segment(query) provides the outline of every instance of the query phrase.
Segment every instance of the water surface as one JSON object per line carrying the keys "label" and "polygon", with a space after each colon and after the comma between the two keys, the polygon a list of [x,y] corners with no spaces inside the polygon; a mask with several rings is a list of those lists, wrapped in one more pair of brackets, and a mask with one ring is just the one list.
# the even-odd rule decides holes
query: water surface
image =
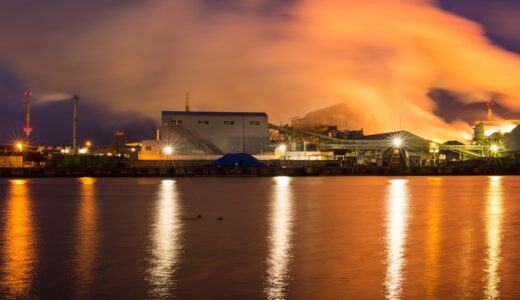
{"label": "water surface", "polygon": [[31,297],[50,299],[90,298],[131,299],[407,299],[443,298],[448,299],[520,299],[520,180],[516,177],[356,177],[188,178],[163,179],[147,178],[120,178],[0,179],[0,299],[21,299]]}

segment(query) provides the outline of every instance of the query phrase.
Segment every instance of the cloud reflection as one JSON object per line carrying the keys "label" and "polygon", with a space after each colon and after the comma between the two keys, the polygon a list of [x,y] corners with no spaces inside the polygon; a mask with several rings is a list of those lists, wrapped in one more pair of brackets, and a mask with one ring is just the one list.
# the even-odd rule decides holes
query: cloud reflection
{"label": "cloud reflection", "polygon": [[267,299],[281,299],[285,298],[286,288],[288,284],[289,274],[289,265],[291,258],[292,243],[291,239],[292,231],[293,214],[292,195],[290,183],[291,177],[274,177],[275,184],[270,209],[268,242],[269,252],[267,262],[267,280],[265,292]]}
{"label": "cloud reflection", "polygon": [[407,180],[390,180],[390,184],[388,188],[387,198],[386,245],[387,266],[385,279],[386,299],[399,299],[402,292],[402,287],[404,279],[403,270],[405,263],[405,246],[407,234],[408,204],[408,189]]}
{"label": "cloud reflection", "polygon": [[31,205],[28,193],[27,180],[11,180],[7,203],[7,207],[5,212],[6,218],[3,240],[3,251],[2,277],[0,284],[3,290],[7,291],[7,298],[18,299],[29,298],[30,287],[32,282],[33,271],[36,260],[35,245],[35,235]]}
{"label": "cloud reflection", "polygon": [[80,186],[80,201],[78,215],[78,221],[76,235],[76,247],[75,272],[78,280],[77,285],[77,292],[80,298],[84,298],[90,287],[94,278],[94,270],[97,253],[97,212],[95,186],[96,179],[88,177],[79,178]]}
{"label": "cloud reflection", "polygon": [[489,179],[489,183],[487,195],[487,199],[485,219],[486,227],[487,253],[487,266],[485,270],[486,275],[485,279],[484,298],[487,299],[500,299],[500,294],[499,285],[501,280],[499,272],[499,268],[501,260],[502,228],[503,209],[502,204],[502,177],[498,176],[491,176]]}
{"label": "cloud reflection", "polygon": [[155,299],[163,299],[171,297],[171,291],[175,286],[173,280],[173,275],[180,260],[181,242],[180,240],[181,236],[182,225],[180,221],[180,208],[174,180],[162,180],[155,209],[155,219],[152,227],[151,246],[152,244],[151,255],[151,267],[150,265],[148,280],[151,286],[151,296]]}

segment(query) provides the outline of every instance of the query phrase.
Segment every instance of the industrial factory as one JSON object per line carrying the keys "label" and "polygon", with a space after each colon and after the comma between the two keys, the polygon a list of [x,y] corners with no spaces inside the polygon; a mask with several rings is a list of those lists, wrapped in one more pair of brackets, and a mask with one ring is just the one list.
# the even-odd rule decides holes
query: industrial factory
{"label": "industrial factory", "polygon": [[214,168],[227,167],[242,167],[246,165],[271,169],[280,172],[304,168],[308,174],[315,168],[327,169],[335,174],[386,174],[391,171],[416,174],[431,173],[455,173],[484,168],[498,167],[518,171],[520,147],[520,120],[494,120],[492,114],[492,102],[488,103],[488,120],[475,122],[472,140],[442,142],[427,139],[405,130],[368,135],[362,130],[343,130],[333,123],[335,119],[327,119],[329,124],[318,124],[305,118],[294,119],[291,125],[276,125],[269,122],[266,112],[235,112],[191,111],[187,102],[184,111],[162,111],[155,139],[128,142],[124,132],[115,130],[111,145],[93,148],[90,141],[81,146],[78,142],[78,96],[73,97],[72,145],[50,146],[31,144],[30,107],[31,92],[27,91],[25,95],[26,107],[24,138],[11,145],[0,147],[0,173],[10,175],[16,169],[29,169],[40,174],[96,173],[99,169],[116,174],[149,175],[152,169],[155,175],[164,175],[163,169],[168,168],[168,174],[177,174],[182,166],[187,173],[206,168],[203,173],[213,174]]}

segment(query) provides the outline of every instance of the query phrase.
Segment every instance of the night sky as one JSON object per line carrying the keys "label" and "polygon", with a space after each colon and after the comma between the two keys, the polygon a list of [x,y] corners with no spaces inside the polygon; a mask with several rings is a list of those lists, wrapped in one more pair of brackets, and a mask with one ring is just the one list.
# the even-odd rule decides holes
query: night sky
{"label": "night sky", "polygon": [[72,94],[80,95],[80,136],[82,140],[91,139],[100,144],[108,143],[112,129],[127,131],[130,140],[152,138],[162,110],[183,109],[185,91],[191,92],[191,105],[193,110],[221,110],[266,111],[274,123],[288,122],[295,116],[343,102],[351,108],[344,113],[353,115],[367,131],[394,130],[402,118],[404,128],[429,138],[459,138],[474,120],[485,118],[485,100],[495,97],[497,118],[520,118],[520,2],[511,0],[446,0],[438,1],[416,0],[330,1],[308,0],[196,0],[177,1],[155,0],[57,0],[53,1],[27,0],[20,1],[0,0],[0,143],[7,144],[23,134],[24,90],[29,88],[33,93],[32,125],[34,142],[41,144],[62,144],[71,142]]}

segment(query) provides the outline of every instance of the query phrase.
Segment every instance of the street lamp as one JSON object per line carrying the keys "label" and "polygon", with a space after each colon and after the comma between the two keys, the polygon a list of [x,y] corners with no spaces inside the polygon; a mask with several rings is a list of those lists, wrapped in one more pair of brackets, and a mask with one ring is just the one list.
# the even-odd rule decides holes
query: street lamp
{"label": "street lamp", "polygon": [[397,148],[400,148],[402,144],[402,139],[400,138],[394,138],[392,141],[393,146]]}
{"label": "street lamp", "polygon": [[166,155],[172,155],[174,151],[174,149],[170,146],[165,146],[163,149],[163,153]]}
{"label": "street lamp", "polygon": [[282,156],[282,159],[285,159],[286,151],[287,153],[287,145],[285,144],[280,144],[276,149],[275,154],[278,155],[278,154]]}

